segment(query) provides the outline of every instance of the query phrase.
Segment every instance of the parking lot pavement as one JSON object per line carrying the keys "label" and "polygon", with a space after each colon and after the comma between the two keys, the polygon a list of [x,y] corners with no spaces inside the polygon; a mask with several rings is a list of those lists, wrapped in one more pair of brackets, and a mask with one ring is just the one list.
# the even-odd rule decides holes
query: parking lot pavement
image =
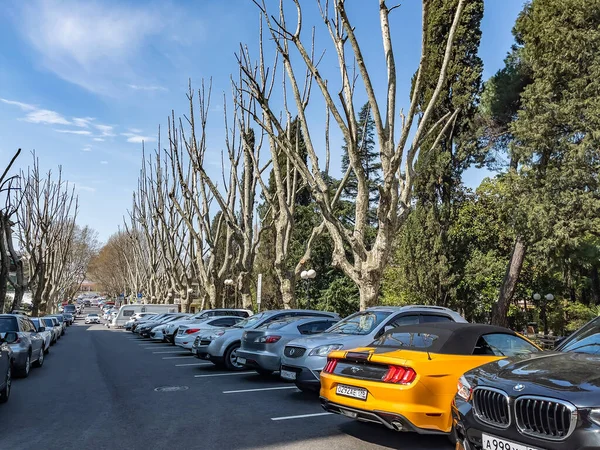
{"label": "parking lot pavement", "polygon": [[14,450],[41,447],[45,449],[181,449],[307,449],[316,450],[393,448],[407,450],[450,450],[447,438],[393,432],[375,424],[365,424],[323,412],[316,396],[303,394],[292,385],[283,382],[275,375],[266,378],[252,372],[227,372],[207,362],[196,359],[175,347],[138,338],[132,334],[98,325],[88,326],[79,324],[68,329],[67,334],[53,349],[42,369],[34,370],[28,380],[15,380],[13,393],[9,403],[4,406],[2,434],[0,448]]}

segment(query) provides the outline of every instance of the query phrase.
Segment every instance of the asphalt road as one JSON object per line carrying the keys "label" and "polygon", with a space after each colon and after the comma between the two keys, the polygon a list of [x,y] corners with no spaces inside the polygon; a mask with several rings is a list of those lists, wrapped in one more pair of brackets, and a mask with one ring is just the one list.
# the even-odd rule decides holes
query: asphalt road
{"label": "asphalt road", "polygon": [[282,382],[275,376],[265,379],[254,373],[232,373],[217,369],[209,362],[203,362],[171,346],[137,338],[133,334],[99,325],[86,326],[81,318],[51,350],[42,369],[33,369],[28,379],[14,380],[10,402],[0,407],[0,450],[42,449],[46,450],[147,449],[275,449],[346,450],[357,449],[450,450],[447,438],[394,432],[373,424],[365,424],[323,412],[316,397],[304,395],[290,385]]}

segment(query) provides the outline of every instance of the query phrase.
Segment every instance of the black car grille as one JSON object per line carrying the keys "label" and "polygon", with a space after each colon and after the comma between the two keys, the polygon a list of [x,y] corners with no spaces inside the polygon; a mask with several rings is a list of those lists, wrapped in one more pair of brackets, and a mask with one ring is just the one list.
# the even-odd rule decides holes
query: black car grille
{"label": "black car grille", "polygon": [[212,340],[205,339],[201,339],[200,341],[200,345],[205,346],[210,345],[211,341]]}
{"label": "black car grille", "polygon": [[524,434],[554,440],[561,440],[566,438],[573,432],[577,419],[577,411],[575,407],[568,403],[542,397],[530,396],[523,396],[515,399],[515,418],[517,426],[520,432]]}
{"label": "black car grille", "polygon": [[306,351],[306,349],[301,347],[287,346],[284,349],[284,355],[291,358],[298,358],[304,355]]}
{"label": "black car grille", "polygon": [[489,388],[476,388],[473,393],[473,406],[476,417],[481,421],[490,425],[501,428],[507,428],[510,424],[510,418],[508,398],[504,392]]}

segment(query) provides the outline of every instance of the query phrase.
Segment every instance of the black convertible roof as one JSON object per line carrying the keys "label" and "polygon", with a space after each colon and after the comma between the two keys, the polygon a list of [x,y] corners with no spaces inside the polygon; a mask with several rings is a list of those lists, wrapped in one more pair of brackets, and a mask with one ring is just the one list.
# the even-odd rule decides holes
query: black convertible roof
{"label": "black convertible roof", "polygon": [[[389,352],[390,347],[401,349],[421,351],[429,351],[430,353],[464,355],[472,355],[478,340],[482,335],[493,334],[504,334],[512,336],[518,335],[513,331],[504,327],[482,324],[460,323],[452,322],[440,322],[436,323],[432,323],[413,325],[406,325],[386,331],[381,337],[371,344],[372,347],[377,347],[382,350],[375,353],[385,352]],[[387,337],[391,337],[395,334],[415,334],[420,336],[427,335],[437,336],[432,342],[430,346],[425,347],[421,346],[414,346],[403,344],[395,345],[377,344],[380,342],[385,342]]]}

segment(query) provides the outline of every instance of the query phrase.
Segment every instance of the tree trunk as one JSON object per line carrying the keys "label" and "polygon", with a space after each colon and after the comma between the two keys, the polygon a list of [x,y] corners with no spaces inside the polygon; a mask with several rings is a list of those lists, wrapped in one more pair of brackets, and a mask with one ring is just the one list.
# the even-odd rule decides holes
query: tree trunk
{"label": "tree trunk", "polygon": [[[9,274],[10,261],[9,258],[6,238],[3,232],[0,235],[0,313],[4,312]],[[4,225],[7,221],[7,217],[2,213],[0,213],[0,220],[1,230],[4,231]]]}
{"label": "tree trunk", "polygon": [[498,301],[493,305],[491,323],[500,326],[508,326],[508,320],[507,315],[510,303],[514,295],[519,277],[523,264],[526,251],[526,247],[521,237],[519,235],[515,241],[511,257],[499,293]]}
{"label": "tree trunk", "polygon": [[590,275],[591,279],[591,284],[592,300],[593,304],[598,305],[600,302],[600,278],[598,273],[598,269],[595,265],[594,267],[592,267]]}
{"label": "tree trunk", "polygon": [[208,298],[210,306],[210,308],[216,308],[217,302],[218,301],[217,296],[217,291],[216,287],[212,282],[208,287]]}
{"label": "tree trunk", "polygon": [[280,281],[281,287],[280,285],[283,303],[284,309],[291,309],[295,307],[294,288],[294,280],[289,278],[283,278]]}
{"label": "tree trunk", "polygon": [[359,292],[360,298],[360,309],[361,311],[366,309],[377,304],[381,284],[379,279],[373,280],[363,279],[358,285]]}
{"label": "tree trunk", "polygon": [[240,272],[238,280],[238,289],[240,293],[241,297],[242,304],[242,308],[251,310],[253,305],[252,306],[251,283],[251,277],[249,273],[245,272]]}

